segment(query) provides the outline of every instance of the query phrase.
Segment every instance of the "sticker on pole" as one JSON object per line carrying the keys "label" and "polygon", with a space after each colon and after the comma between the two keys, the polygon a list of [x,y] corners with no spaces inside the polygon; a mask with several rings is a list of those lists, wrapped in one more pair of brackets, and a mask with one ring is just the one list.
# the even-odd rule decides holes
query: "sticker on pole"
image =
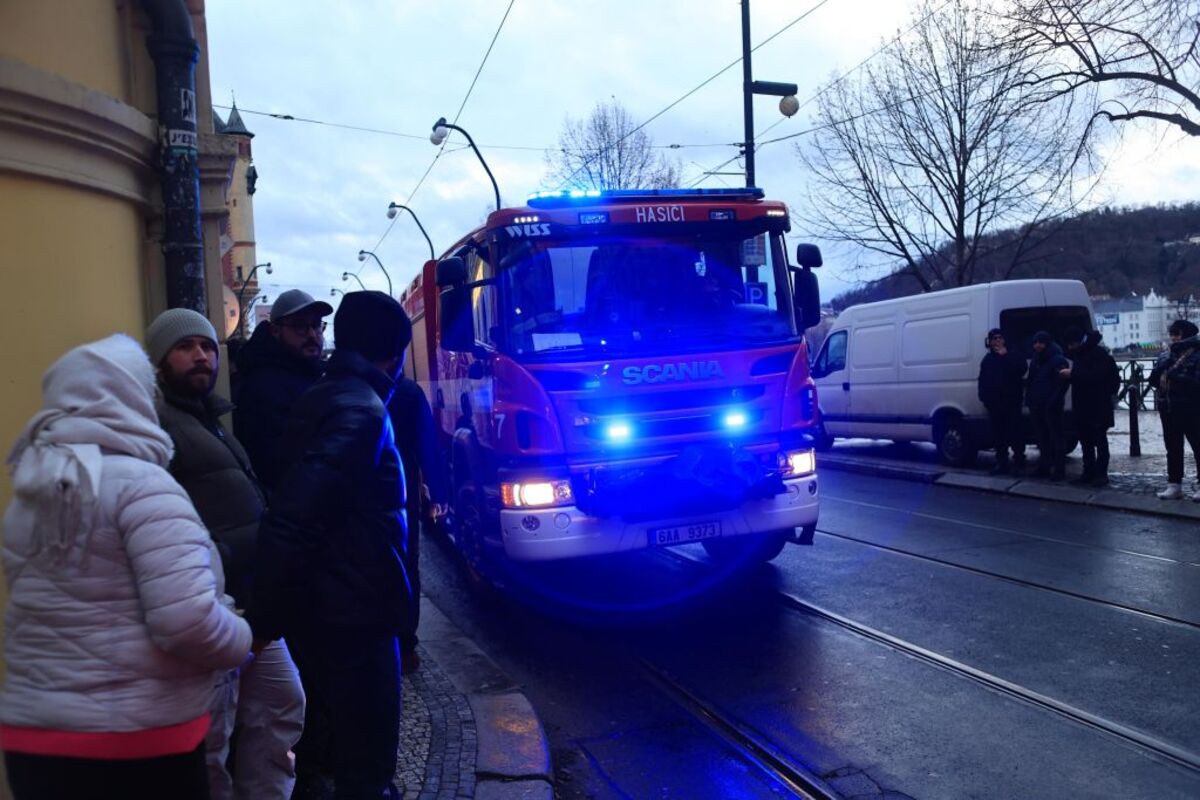
{"label": "sticker on pole", "polygon": [[175,149],[197,150],[197,135],[194,131],[180,130],[167,130],[167,147]]}
{"label": "sticker on pole", "polygon": [[185,121],[195,124],[197,120],[195,91],[181,87],[180,92],[180,116]]}

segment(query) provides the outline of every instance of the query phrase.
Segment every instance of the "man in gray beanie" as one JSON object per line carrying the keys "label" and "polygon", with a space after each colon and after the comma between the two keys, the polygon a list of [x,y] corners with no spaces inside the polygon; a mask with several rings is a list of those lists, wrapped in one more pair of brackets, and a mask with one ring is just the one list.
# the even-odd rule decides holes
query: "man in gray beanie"
{"label": "man in gray beanie", "polygon": [[[174,442],[174,453],[168,469],[187,492],[220,551],[229,593],[241,609],[246,605],[265,496],[238,441],[225,428],[219,419],[233,408],[229,402],[213,393],[219,365],[217,333],[207,318],[191,309],[175,308],[162,313],[146,330],[147,349],[156,368],[162,395],[157,404],[160,423]],[[215,686],[206,748],[210,790],[214,800],[248,797],[288,800],[295,782],[288,753],[300,738],[304,715],[304,696],[296,669],[282,640],[268,643],[256,640],[254,661],[235,672],[221,675]],[[234,727],[239,727],[235,773],[228,770],[230,740]]]}

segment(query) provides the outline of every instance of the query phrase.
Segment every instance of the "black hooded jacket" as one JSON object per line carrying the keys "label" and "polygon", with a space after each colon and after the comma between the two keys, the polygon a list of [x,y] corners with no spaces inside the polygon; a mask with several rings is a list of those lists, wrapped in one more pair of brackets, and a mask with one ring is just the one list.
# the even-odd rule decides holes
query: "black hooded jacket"
{"label": "black hooded jacket", "polygon": [[321,376],[321,364],[294,355],[276,340],[268,325],[259,325],[249,340],[236,356],[237,380],[233,395],[234,408],[233,417],[234,434],[242,444],[261,483],[271,492],[276,489],[284,468],[279,447],[294,402]]}
{"label": "black hooded jacket", "polygon": [[1168,351],[1157,359],[1149,378],[1150,386],[1157,391],[1156,405],[1161,414],[1200,415],[1200,334],[1173,343]]}
{"label": "black hooded jacket", "polygon": [[1083,344],[1070,354],[1073,358],[1070,381],[1072,396],[1072,406],[1077,425],[1082,428],[1110,428],[1114,426],[1114,404],[1121,385],[1120,371],[1112,357],[1100,343],[1102,336],[1098,331],[1088,332]]}
{"label": "black hooded jacket", "polygon": [[295,403],[282,446],[287,468],[260,529],[253,601],[247,615],[257,638],[271,639],[297,631],[361,631],[397,635],[413,597],[404,564],[406,532],[404,475],[385,404],[393,389],[393,382],[356,351],[336,350],[324,375]]}
{"label": "black hooded jacket", "polygon": [[1028,408],[1035,411],[1057,408],[1061,410],[1064,405],[1068,382],[1059,375],[1060,370],[1067,368],[1070,364],[1057,343],[1049,342],[1044,350],[1040,353],[1035,350],[1030,362],[1026,383],[1025,403]]}
{"label": "black hooded jacket", "polygon": [[978,397],[989,411],[998,411],[1004,409],[1021,409],[1023,380],[1027,366],[1024,358],[1010,350],[1002,356],[990,350],[982,359],[978,379]]}

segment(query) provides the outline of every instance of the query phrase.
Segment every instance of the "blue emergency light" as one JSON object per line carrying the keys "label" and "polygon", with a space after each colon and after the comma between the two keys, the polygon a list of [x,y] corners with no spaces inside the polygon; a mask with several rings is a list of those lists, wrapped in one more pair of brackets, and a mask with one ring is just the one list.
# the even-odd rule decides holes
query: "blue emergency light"
{"label": "blue emergency light", "polygon": [[633,432],[630,424],[623,421],[617,421],[607,425],[605,429],[605,438],[609,441],[615,443],[623,443],[629,441],[632,437]]}
{"label": "blue emergency light", "polygon": [[597,190],[541,191],[530,196],[527,201],[528,206],[539,208],[562,208],[584,201],[602,200],[609,201],[658,200],[690,198],[728,198],[761,199],[765,196],[761,189],[754,187],[740,188],[653,189]]}

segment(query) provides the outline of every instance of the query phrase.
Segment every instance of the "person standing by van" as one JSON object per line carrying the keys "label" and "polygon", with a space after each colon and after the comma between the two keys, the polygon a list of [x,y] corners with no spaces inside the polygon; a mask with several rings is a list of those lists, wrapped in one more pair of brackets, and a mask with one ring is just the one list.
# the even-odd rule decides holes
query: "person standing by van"
{"label": "person standing by van", "polygon": [[[1149,384],[1156,389],[1156,404],[1160,416],[1167,453],[1168,487],[1156,495],[1161,499],[1178,499],[1183,497],[1182,482],[1184,474],[1184,443],[1186,438],[1192,449],[1194,459],[1200,469],[1200,334],[1200,329],[1189,320],[1176,320],[1169,325],[1170,349],[1157,360],[1149,377]],[[1200,489],[1191,496],[1193,500],[1200,502]]]}
{"label": "person standing by van", "polygon": [[1059,346],[1045,330],[1034,334],[1032,346],[1034,353],[1030,363],[1026,384],[1025,400],[1033,422],[1039,450],[1036,476],[1058,481],[1065,479],[1065,454],[1063,444],[1063,422],[1065,397],[1068,386],[1068,378],[1060,373],[1071,366]]}
{"label": "person standing by van", "polygon": [[1025,446],[1022,428],[1022,388],[1027,366],[1023,358],[1007,349],[1004,335],[1000,329],[994,328],[988,332],[986,343],[989,351],[981,361],[978,379],[978,397],[985,407],[990,420],[996,459],[992,474],[1007,474],[1010,470],[1009,449],[1013,455],[1011,470],[1019,473],[1023,468],[1025,460]]}
{"label": "person standing by van", "polygon": [[1113,358],[1101,344],[1102,335],[1096,331],[1086,332],[1075,326],[1066,331],[1068,355],[1073,361],[1072,366],[1060,373],[1070,380],[1073,410],[1082,450],[1083,474],[1071,483],[1105,486],[1108,482],[1109,450],[1107,432],[1115,424],[1114,413],[1115,397],[1120,390],[1120,372]]}

